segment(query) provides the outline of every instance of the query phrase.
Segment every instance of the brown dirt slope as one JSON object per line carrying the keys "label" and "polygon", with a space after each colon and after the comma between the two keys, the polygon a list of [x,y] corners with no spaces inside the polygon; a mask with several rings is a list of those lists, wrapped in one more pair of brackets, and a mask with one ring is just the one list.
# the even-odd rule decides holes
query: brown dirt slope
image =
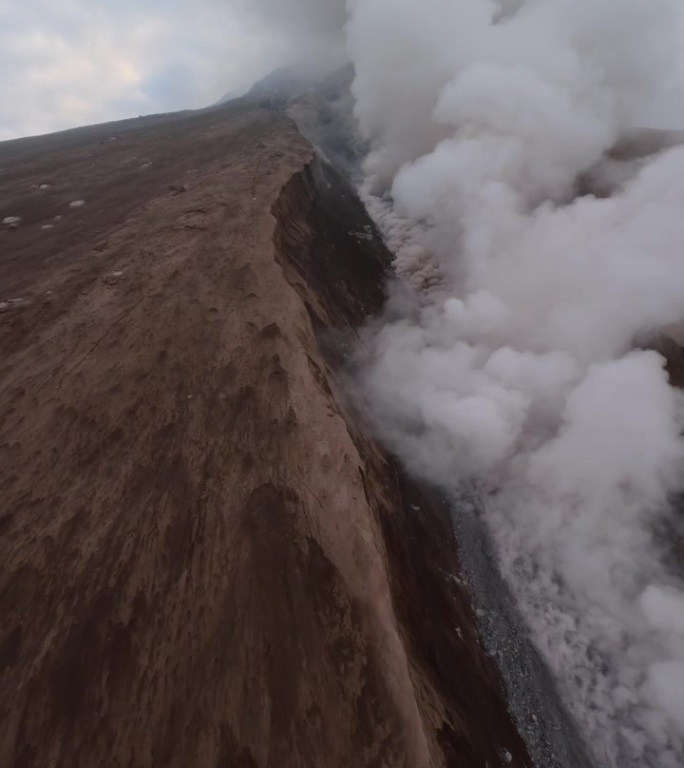
{"label": "brown dirt slope", "polygon": [[380,244],[350,235],[349,220],[365,214],[342,181],[312,161],[312,150],[284,116],[238,103],[206,113],[162,117],[0,145],[0,217],[21,216],[20,228],[0,230],[0,768],[39,766],[313,767],[526,765],[526,753],[504,709],[496,672],[479,649],[467,600],[446,576],[458,566],[446,510],[428,491],[412,484],[354,423],[334,395],[336,362],[343,356],[346,333],[380,305],[387,257]]}

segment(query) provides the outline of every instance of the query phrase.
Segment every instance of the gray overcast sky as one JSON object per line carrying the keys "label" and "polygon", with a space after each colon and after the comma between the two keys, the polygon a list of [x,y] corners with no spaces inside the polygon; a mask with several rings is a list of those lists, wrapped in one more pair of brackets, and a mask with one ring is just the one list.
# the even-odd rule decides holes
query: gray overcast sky
{"label": "gray overcast sky", "polygon": [[272,35],[239,17],[230,0],[33,0],[0,0],[0,140],[143,114],[205,106],[217,100],[227,92],[265,74],[283,60],[283,44]]}

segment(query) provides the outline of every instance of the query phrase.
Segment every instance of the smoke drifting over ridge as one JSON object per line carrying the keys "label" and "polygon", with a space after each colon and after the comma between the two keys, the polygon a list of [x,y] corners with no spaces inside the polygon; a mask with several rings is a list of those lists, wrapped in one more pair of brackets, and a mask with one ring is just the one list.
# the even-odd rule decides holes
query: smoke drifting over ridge
{"label": "smoke drifting over ridge", "polygon": [[662,534],[678,524],[670,500],[684,489],[684,396],[669,386],[662,357],[651,351],[634,351],[635,340],[684,322],[684,148],[674,147],[646,161],[623,165],[612,197],[576,196],[583,177],[605,166],[605,153],[632,130],[667,119],[684,126],[668,99],[682,90],[684,26],[680,0],[458,0],[352,0],[328,5],[357,74],[353,90],[359,126],[374,148],[366,163],[368,193],[387,196],[371,203],[399,250],[399,263],[406,274],[431,275],[430,291],[416,291],[406,312],[395,313],[369,335],[372,352],[361,379],[378,429],[412,469],[454,490],[463,482],[477,483],[503,570],[575,716],[603,765],[679,766],[684,749],[684,590],[680,571],[672,569]]}
{"label": "smoke drifting over ridge", "polygon": [[344,31],[347,17],[345,0],[251,0],[229,0],[245,19],[255,20],[288,41],[291,53],[291,65],[325,72],[339,66],[347,60]]}

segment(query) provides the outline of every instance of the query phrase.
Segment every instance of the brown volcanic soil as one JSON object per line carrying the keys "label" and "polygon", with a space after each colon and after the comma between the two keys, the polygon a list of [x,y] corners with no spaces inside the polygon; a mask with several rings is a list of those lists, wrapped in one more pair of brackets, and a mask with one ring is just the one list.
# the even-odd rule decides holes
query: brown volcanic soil
{"label": "brown volcanic soil", "polygon": [[357,236],[371,222],[343,181],[312,159],[312,150],[283,115],[238,102],[214,111],[139,120],[0,145],[0,217],[21,216],[19,229],[0,229],[0,767],[59,766],[387,767],[528,765],[527,754],[506,713],[496,671],[479,647],[467,598],[448,576],[459,568],[447,508],[435,495],[411,482],[357,425],[332,392],[351,329],[380,306],[388,256],[379,242]]}

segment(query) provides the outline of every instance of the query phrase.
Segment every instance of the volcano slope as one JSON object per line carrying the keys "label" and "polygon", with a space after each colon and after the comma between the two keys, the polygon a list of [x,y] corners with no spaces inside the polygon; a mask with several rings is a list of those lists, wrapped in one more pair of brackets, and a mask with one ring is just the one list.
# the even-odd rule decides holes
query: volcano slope
{"label": "volcano slope", "polygon": [[0,145],[0,219],[20,217],[19,227],[0,230],[0,767],[40,766],[319,767],[525,766],[530,760],[506,710],[497,671],[478,644],[469,601],[454,578],[459,562],[446,506],[433,492],[412,482],[363,430],[336,395],[337,372],[355,328],[380,307],[390,258],[363,208],[339,175],[322,165],[287,116],[237,101],[214,110],[136,120]]}

